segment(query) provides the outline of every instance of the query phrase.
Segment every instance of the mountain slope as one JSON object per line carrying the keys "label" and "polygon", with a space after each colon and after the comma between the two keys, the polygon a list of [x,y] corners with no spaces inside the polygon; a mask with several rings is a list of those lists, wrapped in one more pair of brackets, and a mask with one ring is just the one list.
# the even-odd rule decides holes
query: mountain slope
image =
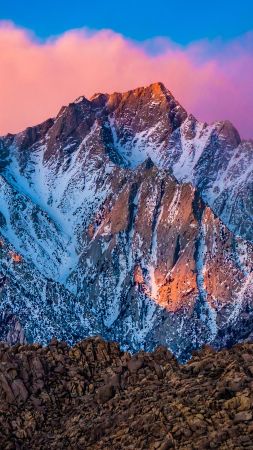
{"label": "mountain slope", "polygon": [[[194,348],[208,342],[218,346],[226,345],[249,336],[252,330],[252,266],[253,262],[252,209],[252,143],[241,141],[237,132],[230,123],[201,124],[181,107],[161,82],[123,94],[96,94],[90,101],[82,97],[60,111],[57,117],[17,135],[8,135],[1,139],[0,174],[1,191],[0,195],[1,271],[3,281],[1,286],[2,338],[20,336],[15,331],[23,328],[28,340],[47,342],[53,334],[72,342],[88,335],[100,334],[109,339],[118,340],[124,348],[135,350],[142,348],[150,350],[160,343],[167,345],[182,359]],[[21,254],[21,261],[13,261],[13,254]]]}

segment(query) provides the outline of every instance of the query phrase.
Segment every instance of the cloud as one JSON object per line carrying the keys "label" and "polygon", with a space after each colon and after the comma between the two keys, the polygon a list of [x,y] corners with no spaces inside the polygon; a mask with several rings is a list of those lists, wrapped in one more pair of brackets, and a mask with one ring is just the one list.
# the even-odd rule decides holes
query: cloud
{"label": "cloud", "polygon": [[90,96],[97,92],[107,92],[122,91],[161,80],[167,86],[186,109],[201,120],[210,122],[216,120],[229,119],[236,125],[243,137],[253,137],[253,32],[227,43],[202,41],[183,48],[161,37],[144,43],[133,42],[109,30],[104,30],[93,32],[87,29],[70,31],[58,37],[42,42],[26,30],[18,28],[12,23],[0,22],[0,134],[19,131],[56,114],[62,105],[70,102],[80,95]]}

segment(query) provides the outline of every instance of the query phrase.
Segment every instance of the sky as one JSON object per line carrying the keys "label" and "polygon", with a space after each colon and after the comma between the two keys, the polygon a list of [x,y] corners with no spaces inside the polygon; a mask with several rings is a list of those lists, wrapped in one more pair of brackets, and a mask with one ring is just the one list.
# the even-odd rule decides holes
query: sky
{"label": "sky", "polygon": [[9,0],[0,4],[0,135],[9,132],[16,132],[56,114],[62,105],[70,102],[80,95],[90,96],[96,92],[110,92],[126,90],[161,80],[189,112],[193,113],[198,119],[209,122],[226,119],[231,120],[246,139],[253,136],[253,2],[248,0],[232,1],[183,1],[179,2],[167,0],[145,1],[94,0],[88,2],[79,0],[65,1],[56,0],[52,1]]}
{"label": "sky", "polygon": [[205,38],[213,39],[219,37],[226,39],[236,37],[252,29],[253,25],[253,0],[214,0],[207,2],[200,0],[185,1],[165,0],[91,0],[73,0],[69,1],[63,0],[7,0],[1,2],[0,14],[2,19],[12,20],[18,25],[33,30],[39,36],[43,38],[62,33],[70,29],[86,27],[92,29],[111,29],[135,40],[144,40],[159,36],[165,36],[180,44],[187,44],[193,41]]}

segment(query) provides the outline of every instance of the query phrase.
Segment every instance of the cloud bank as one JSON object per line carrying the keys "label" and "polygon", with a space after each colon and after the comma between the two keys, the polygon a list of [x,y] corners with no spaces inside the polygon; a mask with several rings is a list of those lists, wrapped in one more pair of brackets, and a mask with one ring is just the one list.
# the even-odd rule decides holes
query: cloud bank
{"label": "cloud bank", "polygon": [[109,30],[93,32],[87,29],[70,31],[60,36],[41,42],[29,32],[10,23],[0,22],[0,135],[9,132],[16,132],[56,115],[61,106],[70,102],[80,95],[90,96],[97,92],[107,92],[122,91],[160,81],[164,83],[187,110],[201,120],[210,122],[216,120],[229,119],[234,123],[244,138],[253,138],[253,32],[229,43],[201,41],[184,48],[178,46],[165,39],[159,38],[143,43],[137,43]]}

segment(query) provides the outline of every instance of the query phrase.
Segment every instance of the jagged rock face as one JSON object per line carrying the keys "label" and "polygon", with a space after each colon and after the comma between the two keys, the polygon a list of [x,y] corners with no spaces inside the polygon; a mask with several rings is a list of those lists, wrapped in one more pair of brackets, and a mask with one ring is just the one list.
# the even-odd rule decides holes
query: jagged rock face
{"label": "jagged rock face", "polygon": [[128,353],[120,351],[118,345],[112,342],[108,343],[98,338],[90,338],[71,347],[54,339],[46,347],[36,344],[10,347],[0,342],[0,447],[7,450],[17,448],[42,449],[77,449],[82,448],[95,449],[158,449],[162,450],[171,449],[252,449],[253,427],[252,409],[253,403],[253,345],[248,343],[238,345],[228,350],[216,352],[207,347],[196,353],[186,365],[180,365],[167,349],[160,347],[153,353],[141,352],[132,356]]}
{"label": "jagged rock face", "polygon": [[125,348],[135,351],[141,348],[151,350],[158,344],[166,345],[181,358],[187,357],[193,349],[208,341],[218,347],[249,337],[252,331],[252,273],[253,257],[251,176],[252,166],[252,143],[242,141],[230,123],[202,124],[184,110],[161,83],[122,94],[97,94],[90,101],[82,97],[60,111],[57,117],[17,135],[8,135],[0,140],[0,197],[1,269],[0,280],[2,321],[0,330],[2,339],[24,339],[46,343],[52,335],[72,342],[89,335],[100,334],[109,339],[117,340]]}

